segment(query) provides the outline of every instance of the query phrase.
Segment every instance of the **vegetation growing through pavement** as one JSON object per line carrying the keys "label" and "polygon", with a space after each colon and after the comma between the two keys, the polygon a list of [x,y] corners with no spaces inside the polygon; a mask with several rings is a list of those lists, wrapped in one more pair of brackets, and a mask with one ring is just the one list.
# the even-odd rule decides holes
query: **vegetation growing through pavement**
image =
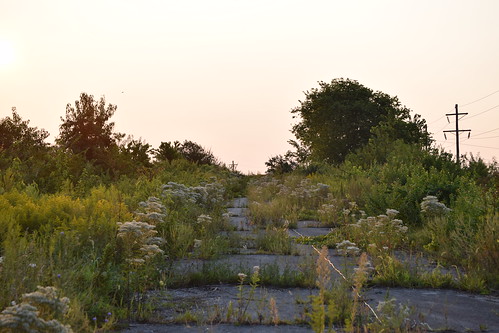
{"label": "vegetation growing through pavement", "polygon": [[[0,121],[0,286],[0,310],[0,332],[25,315],[63,331],[87,332],[114,327],[123,319],[146,319],[151,315],[146,290],[224,282],[232,284],[241,291],[241,299],[221,316],[227,322],[264,322],[283,325],[275,298],[268,300],[267,318],[248,318],[246,296],[258,301],[254,290],[268,286],[317,288],[317,295],[306,301],[309,315],[306,320],[316,331],[328,328],[410,330],[415,324],[408,321],[408,309],[396,306],[390,298],[377,307],[378,319],[372,316],[357,296],[367,287],[377,285],[444,288],[457,288],[481,293],[494,292],[499,288],[499,217],[499,172],[497,163],[488,164],[472,156],[465,158],[460,166],[450,156],[433,148],[388,135],[384,130],[398,121],[385,121],[370,129],[367,139],[332,164],[325,163],[309,150],[315,146],[295,144],[297,151],[267,165],[272,172],[263,176],[245,176],[230,171],[208,150],[193,142],[163,142],[158,149],[132,137],[113,132],[113,124],[109,122],[116,108],[83,93],[74,108],[69,105],[56,145],[46,144],[47,132],[29,126],[16,112]],[[333,230],[325,236],[297,238],[298,242],[325,248],[318,263],[315,256],[306,257],[301,270],[283,269],[274,264],[263,265],[252,271],[208,261],[242,246],[242,241],[233,231],[225,206],[228,199],[244,195],[249,199],[249,218],[260,232],[254,241],[257,251],[275,254],[294,254],[296,245],[288,230],[297,229],[299,221],[314,220]],[[361,257],[360,270],[343,280],[327,279],[336,274],[325,263],[327,247],[349,259]],[[205,260],[202,270],[185,274],[174,265],[185,258]],[[41,292],[56,308],[52,313],[31,298]],[[182,321],[200,320],[194,314],[185,312]],[[82,140],[90,134],[98,143]]]}

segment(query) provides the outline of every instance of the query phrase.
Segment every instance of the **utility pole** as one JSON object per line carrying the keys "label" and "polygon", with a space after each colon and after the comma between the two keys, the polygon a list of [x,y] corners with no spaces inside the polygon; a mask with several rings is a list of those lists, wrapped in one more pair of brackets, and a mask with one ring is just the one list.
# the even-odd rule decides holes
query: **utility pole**
{"label": "utility pole", "polygon": [[460,164],[460,160],[459,139],[459,133],[462,132],[468,132],[468,138],[469,138],[471,130],[469,129],[463,130],[459,130],[459,116],[463,115],[464,116],[468,114],[469,113],[459,113],[458,110],[458,104],[455,104],[455,113],[451,113],[447,114],[446,115],[449,122],[449,116],[455,116],[455,129],[453,130],[446,130],[442,132],[444,132],[444,136],[447,140],[445,133],[449,132],[451,133],[455,133],[456,137],[456,160],[458,164]]}
{"label": "utility pole", "polygon": [[236,171],[236,168],[238,164],[235,164],[235,163],[233,160],[232,163],[229,165],[233,173],[234,172]]}

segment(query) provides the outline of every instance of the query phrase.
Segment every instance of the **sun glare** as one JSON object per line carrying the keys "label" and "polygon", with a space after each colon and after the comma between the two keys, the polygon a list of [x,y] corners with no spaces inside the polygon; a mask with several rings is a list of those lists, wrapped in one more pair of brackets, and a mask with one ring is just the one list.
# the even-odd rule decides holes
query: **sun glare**
{"label": "sun glare", "polygon": [[0,65],[1,67],[6,66],[10,64],[14,61],[14,50],[12,46],[8,41],[0,39]]}

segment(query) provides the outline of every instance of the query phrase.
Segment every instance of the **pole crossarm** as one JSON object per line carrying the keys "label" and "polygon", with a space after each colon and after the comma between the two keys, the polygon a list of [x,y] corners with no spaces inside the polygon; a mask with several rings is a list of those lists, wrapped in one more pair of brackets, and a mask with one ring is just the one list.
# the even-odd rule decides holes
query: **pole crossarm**
{"label": "pole crossarm", "polygon": [[450,132],[454,132],[452,133],[459,132],[470,132],[471,130],[472,129],[468,129],[464,130],[445,130],[442,132],[448,132],[446,133]]}

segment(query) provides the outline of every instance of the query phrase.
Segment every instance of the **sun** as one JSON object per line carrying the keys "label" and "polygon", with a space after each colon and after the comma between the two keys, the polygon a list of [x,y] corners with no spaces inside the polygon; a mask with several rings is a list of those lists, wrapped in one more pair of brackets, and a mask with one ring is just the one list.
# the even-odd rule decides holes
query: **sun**
{"label": "sun", "polygon": [[14,62],[15,56],[14,48],[12,47],[11,43],[6,40],[0,39],[0,67],[8,66],[9,65]]}

